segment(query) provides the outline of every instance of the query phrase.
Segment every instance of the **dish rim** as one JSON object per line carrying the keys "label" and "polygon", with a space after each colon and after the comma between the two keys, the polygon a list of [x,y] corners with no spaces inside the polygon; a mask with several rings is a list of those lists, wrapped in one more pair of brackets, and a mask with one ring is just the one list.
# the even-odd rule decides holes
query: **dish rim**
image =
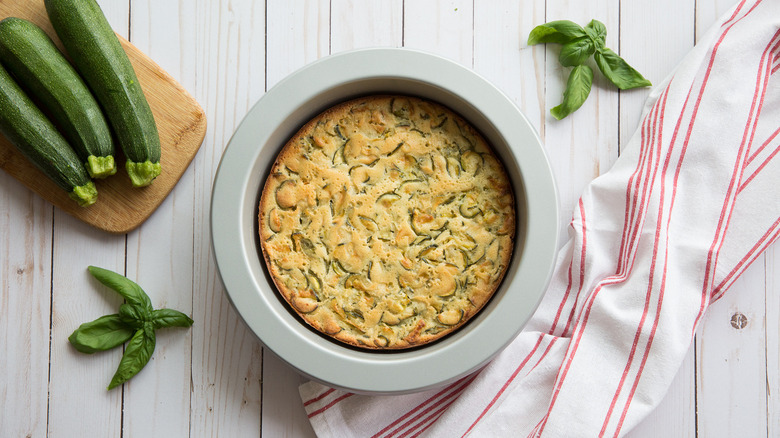
{"label": "dish rim", "polygon": [[[229,300],[250,329],[266,347],[305,376],[327,385],[352,392],[376,394],[395,394],[420,391],[444,385],[479,369],[509,344],[523,328],[540,302],[552,275],[558,240],[558,196],[552,171],[538,134],[513,102],[488,81],[467,68],[440,56],[404,48],[371,48],[343,52],[325,57],[307,65],[285,78],[267,92],[245,116],[225,148],[212,187],[210,219],[211,241],[218,271]],[[518,223],[513,258],[503,282],[490,301],[468,324],[435,343],[413,349],[389,352],[358,350],[321,336],[292,314],[277,292],[265,269],[257,231],[257,204],[268,170],[286,141],[306,122],[328,107],[357,96],[384,92],[413,95],[437,101],[459,113],[484,135],[504,164],[515,189]]]}

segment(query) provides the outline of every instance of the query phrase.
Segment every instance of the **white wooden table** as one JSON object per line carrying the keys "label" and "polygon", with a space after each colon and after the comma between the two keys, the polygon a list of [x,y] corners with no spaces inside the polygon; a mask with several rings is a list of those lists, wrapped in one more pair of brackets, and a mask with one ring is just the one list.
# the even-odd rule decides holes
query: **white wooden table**
{"label": "white wooden table", "polygon": [[[320,57],[361,46],[401,46],[422,49],[454,59],[494,82],[524,111],[543,138],[558,181],[563,212],[562,231],[585,184],[610,167],[636,127],[647,90],[618,92],[599,77],[586,104],[570,118],[556,122],[548,110],[559,103],[567,72],[558,65],[556,48],[526,47],[527,34],[535,25],[555,19],[569,19],[584,25],[594,17],[608,26],[607,43],[654,83],[661,82],[716,18],[732,7],[736,0],[265,0],[194,0],[183,2],[152,0],[99,0],[114,27],[182,83],[204,107],[210,125],[203,146],[177,187],[146,223],[127,235],[110,235],[88,227],[48,204],[4,173],[0,174],[0,437],[305,437],[313,435],[297,395],[298,375],[262,347],[229,304],[217,274],[209,240],[209,208],[211,184],[223,150],[242,117],[263,93],[292,71]],[[693,345],[663,404],[631,433],[631,437],[780,437],[780,248],[774,246],[750,268],[721,301],[714,304],[699,328]],[[161,330],[153,358],[147,367],[125,387],[109,391],[105,389],[120,359],[121,350],[88,356],[75,352],[66,339],[80,323],[117,310],[120,299],[87,275],[86,267],[92,264],[124,273],[147,289],[155,306],[175,308],[192,315],[196,324],[189,330]]]}

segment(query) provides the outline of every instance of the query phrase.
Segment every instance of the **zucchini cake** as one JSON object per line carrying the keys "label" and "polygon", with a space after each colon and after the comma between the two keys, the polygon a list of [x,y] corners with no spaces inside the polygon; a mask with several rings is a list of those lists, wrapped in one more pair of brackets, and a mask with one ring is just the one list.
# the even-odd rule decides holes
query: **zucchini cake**
{"label": "zucchini cake", "polygon": [[514,200],[511,185],[501,163],[480,135],[458,115],[438,103],[405,96],[371,96],[335,105],[306,124],[282,149],[272,167],[261,195],[258,217],[262,251],[270,275],[283,298],[314,329],[353,346],[370,349],[402,349],[429,343],[460,327],[484,306],[501,282],[511,258],[515,229]]}

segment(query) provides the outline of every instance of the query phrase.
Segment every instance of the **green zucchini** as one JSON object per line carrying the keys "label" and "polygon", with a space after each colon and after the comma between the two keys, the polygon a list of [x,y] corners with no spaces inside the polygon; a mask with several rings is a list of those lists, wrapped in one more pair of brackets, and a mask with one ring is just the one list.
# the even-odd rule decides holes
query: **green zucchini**
{"label": "green zucchini", "polygon": [[49,120],[23,91],[6,70],[0,65],[0,131],[30,161],[82,206],[92,205],[97,200],[97,189],[90,179],[83,165],[74,151]]}
{"label": "green zucchini", "polygon": [[113,156],[114,146],[110,130],[101,109],[86,85],[45,32],[32,22],[20,18],[10,17],[0,21],[0,61],[26,91],[45,108],[86,167],[92,178],[103,178],[116,173],[116,169]]}
{"label": "green zucchini", "polygon": [[127,160],[125,167],[134,187],[148,186],[161,172],[161,152],[159,135],[153,115],[128,57],[102,11],[95,0],[45,0],[46,11],[55,30],[79,72],[103,108],[120,146]]}
{"label": "green zucchini", "polygon": [[483,213],[482,209],[477,205],[473,204],[469,205],[466,204],[466,200],[459,205],[459,212],[463,217],[468,219],[472,219],[479,215]]}

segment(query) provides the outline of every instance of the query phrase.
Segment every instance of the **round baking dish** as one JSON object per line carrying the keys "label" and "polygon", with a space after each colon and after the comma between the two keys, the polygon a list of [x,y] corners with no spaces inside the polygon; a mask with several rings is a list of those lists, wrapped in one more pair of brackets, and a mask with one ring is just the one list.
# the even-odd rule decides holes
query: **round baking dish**
{"label": "round baking dish", "polygon": [[[353,392],[377,394],[397,394],[428,389],[448,383],[480,368],[512,341],[533,314],[550,280],[557,247],[558,231],[558,199],[552,172],[537,133],[513,103],[495,87],[474,72],[441,57],[409,49],[377,48],[340,53],[323,58],[295,72],[268,91],[248,113],[234,134],[223,155],[214,181],[211,204],[211,238],[218,269],[229,298],[248,326],[268,348],[304,375],[328,385]],[[307,121],[334,104],[359,96],[384,93],[413,95],[439,102],[458,112],[481,132],[503,162],[514,188],[518,222],[513,257],[502,284],[488,304],[465,326],[438,342],[415,349],[390,352],[362,351],[337,343],[315,332],[292,314],[278,295],[264,268],[257,230],[257,212],[259,196],[268,171],[282,146]]]}

